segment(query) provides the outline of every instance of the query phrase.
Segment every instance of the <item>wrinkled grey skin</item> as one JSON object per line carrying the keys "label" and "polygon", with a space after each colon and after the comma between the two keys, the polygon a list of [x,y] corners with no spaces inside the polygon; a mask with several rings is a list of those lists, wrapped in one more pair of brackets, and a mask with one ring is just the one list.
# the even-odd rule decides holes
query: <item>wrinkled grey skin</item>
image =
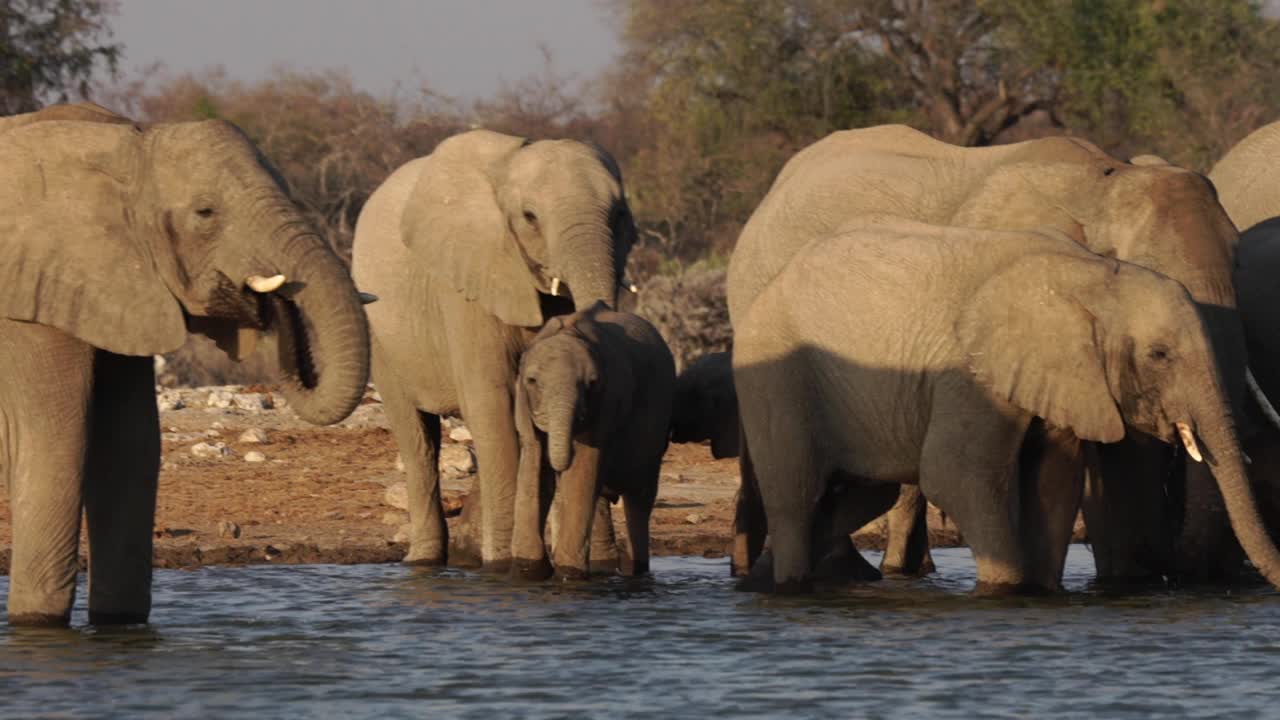
{"label": "wrinkled grey skin", "polygon": [[[633,576],[649,572],[649,519],[656,498],[661,461],[666,449],[671,414],[674,360],[657,330],[636,315],[609,311],[601,302],[584,311],[551,319],[522,356],[516,392],[516,421],[521,444],[513,549],[513,573],[527,578],[542,579],[553,570],[561,578],[584,579],[590,571],[589,545],[598,498],[622,499],[626,515]],[[554,495],[560,507],[550,567],[543,544],[546,516]]]}
{"label": "wrinkled grey skin", "polygon": [[[1057,230],[1094,252],[1151,268],[1185,285],[1206,319],[1234,408],[1243,406],[1246,353],[1231,280],[1236,233],[1205,178],[1186,170],[1141,159],[1137,165],[1114,159],[1080,138],[1055,137],[988,148],[963,148],[945,144],[904,126],[883,126],[835,133],[801,151],[788,162],[745,227],[731,259],[727,281],[728,304],[736,335],[738,318],[749,309],[757,293],[781,270],[796,251],[853,219],[879,215],[953,226],[1012,230],[1046,228]],[[1187,529],[1178,539],[1165,506],[1167,467],[1177,460],[1174,449],[1137,431],[1113,446],[1097,448],[1083,504],[1100,579],[1174,575],[1168,549],[1175,541],[1187,547],[1215,541]],[[1029,447],[1040,449],[1040,458],[1024,457],[1028,475],[1069,473],[1085,462],[1075,446],[1060,447],[1029,437]],[[1185,482],[1189,519],[1204,517],[1199,500],[1216,492],[1213,479],[1202,465],[1188,467]],[[744,483],[750,481],[751,447],[743,455]],[[760,527],[747,527],[748,537],[759,536]]]}
{"label": "wrinkled grey skin", "polygon": [[[806,590],[838,509],[852,504],[870,514],[883,509],[884,495],[853,504],[847,498],[895,483],[918,482],[923,492],[957,523],[975,555],[979,591],[1057,591],[1083,482],[1079,465],[1054,474],[1039,472],[1014,490],[1028,428],[1038,416],[1050,429],[1044,441],[1055,446],[1121,440],[1130,428],[1175,443],[1183,424],[1215,475],[1237,535],[1253,563],[1274,584],[1280,580],[1280,554],[1268,537],[1246,477],[1229,401],[1204,320],[1183,286],[1139,266],[1094,255],[1060,233],[1002,232],[891,221],[839,232],[805,247],[735,321],[734,373],[744,431],[768,520],[773,556],[772,577],[749,577],[748,587]],[[830,307],[857,309],[846,313],[827,313]]]}
{"label": "wrinkled grey skin", "polygon": [[[363,396],[369,369],[368,331],[359,298],[343,263],[301,216],[268,163],[233,125],[217,121],[138,126],[95,107],[72,106],[36,112],[44,119],[8,118],[0,135],[0,157],[8,181],[0,187],[0,376],[0,464],[10,490],[14,540],[8,608],[10,624],[66,625],[73,605],[82,508],[89,532],[89,620],[96,624],[146,622],[150,611],[152,540],[160,450],[152,355],[177,350],[191,330],[207,334],[235,358],[244,355],[261,331],[278,334],[284,391],[303,419],[330,424],[346,417]],[[282,287],[260,293],[245,287],[248,277],[287,277]],[[69,116],[90,118],[91,122],[62,120]]]}
{"label": "wrinkled grey skin", "polygon": [[[723,351],[702,355],[677,376],[672,414],[671,441],[678,443],[709,442],[713,457],[718,459],[739,457],[739,419],[737,397],[733,384],[731,352]],[[936,569],[929,553],[927,527],[923,514],[928,508],[917,486],[903,485],[894,507],[890,510],[887,546],[878,572],[839,534],[843,527],[837,527],[833,551],[839,553],[839,565],[835,565],[834,554],[830,575],[834,581],[843,567],[846,578],[863,580],[879,579],[882,573],[917,576],[931,573]],[[739,552],[731,555],[731,572],[737,576],[745,576],[749,570],[746,564],[739,565]],[[739,507],[752,508],[759,504],[739,497],[736,502]],[[753,489],[739,487],[739,494]],[[912,520],[904,524],[903,517]]]}
{"label": "wrinkled grey skin", "polygon": [[[373,338],[373,371],[407,469],[411,523],[408,563],[481,563],[499,571],[509,566],[519,448],[513,413],[513,389],[520,357],[546,319],[598,301],[614,305],[622,269],[635,234],[617,166],[604,151],[575,141],[535,141],[477,129],[445,140],[429,155],[404,164],[375,191],[361,212],[354,235],[353,274],[362,289],[381,298],[367,309]],[[441,506],[438,467],[440,414],[461,412],[474,436],[479,479],[467,499],[460,532],[451,545]]]}

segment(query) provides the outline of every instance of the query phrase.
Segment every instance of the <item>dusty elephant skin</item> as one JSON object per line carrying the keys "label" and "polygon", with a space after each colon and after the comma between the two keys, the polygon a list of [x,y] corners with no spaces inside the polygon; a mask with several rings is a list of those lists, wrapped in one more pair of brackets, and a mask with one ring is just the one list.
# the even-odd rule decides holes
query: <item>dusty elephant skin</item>
{"label": "dusty elephant skin", "polygon": [[[769,523],[773,557],[771,578],[749,578],[758,587],[804,590],[815,570],[817,539],[830,536],[833,517],[854,526],[886,502],[870,496],[886,483],[914,482],[958,524],[975,555],[980,591],[1057,591],[1084,476],[1071,458],[1052,466],[1063,470],[1024,475],[1016,492],[1011,489],[1029,450],[1023,440],[1035,417],[1045,419],[1048,452],[1078,452],[1079,441],[1116,442],[1132,429],[1184,446],[1192,457],[1204,456],[1223,493],[1234,529],[1256,567],[1274,584],[1280,581],[1280,555],[1266,534],[1244,468],[1227,395],[1201,314],[1183,286],[1142,267],[1093,255],[1064,235],[938,227],[897,220],[845,229],[800,251],[737,322],[733,364],[745,435]],[[857,311],[833,316],[821,309],[834,306]]]}
{"label": "dusty elephant skin", "polygon": [[[1134,262],[1184,284],[1204,316],[1233,408],[1240,410],[1245,388],[1245,349],[1232,286],[1232,266],[1236,232],[1203,176],[1161,163],[1128,164],[1077,138],[1056,137],[986,148],[961,148],[938,141],[905,126],[882,126],[835,133],[799,152],[786,165],[743,230],[730,264],[727,287],[730,315],[735,328],[760,291],[805,244],[860,218],[883,216],[953,226],[1011,230],[1053,228],[1098,254]],[[1164,468],[1176,460],[1174,449],[1136,432],[1122,442],[1100,449],[1098,463],[1090,469],[1084,509],[1101,579],[1126,579],[1177,574],[1166,549],[1174,543],[1174,517],[1186,516],[1192,525],[1204,516],[1198,505],[1175,509],[1153,499],[1167,496]],[[1042,450],[1040,458],[1023,457],[1029,474],[1070,472],[1055,464],[1080,461],[1070,449],[1043,443],[1039,438],[1029,446]],[[1186,496],[1193,499],[1218,492],[1204,466],[1191,465],[1185,477]],[[742,465],[750,471],[749,448]]]}
{"label": "dusty elephant skin", "polygon": [[[677,443],[709,442],[713,457],[718,459],[740,457],[740,424],[737,399],[732,376],[731,352],[725,351],[703,355],[690,364],[677,378],[672,412],[671,441]],[[930,574],[936,569],[928,549],[927,504],[917,486],[902,485],[897,501],[887,514],[887,544],[879,572],[867,564],[841,533],[834,540],[833,550],[848,569],[844,574],[850,579],[880,579],[882,573],[916,576]],[[754,487],[747,485],[738,491],[738,530],[735,534],[735,547],[731,557],[731,572],[736,576],[747,576],[751,560],[762,550],[748,546],[751,523],[748,519],[758,503]]]}
{"label": "dusty elephant skin", "polygon": [[0,466],[7,468],[14,537],[7,619],[13,624],[67,624],[73,601],[81,509],[86,517],[91,555],[89,615],[93,623],[144,622],[149,615],[153,520],[160,448],[152,355],[177,350],[191,330],[207,334],[235,357],[248,352],[259,332],[275,332],[281,339],[284,392],[303,419],[330,424],[347,416],[362,397],[370,366],[367,332],[360,300],[341,262],[300,216],[267,163],[236,127],[221,121],[138,126],[93,108],[47,108],[38,123],[9,119],[12,129],[0,133],[0,158],[11,179],[0,191],[3,255],[0,271],[0,372],[12,380],[1,387]]}
{"label": "dusty elephant skin", "polygon": [[[519,447],[513,414],[513,388],[520,356],[546,318],[600,301],[615,305],[620,275],[635,234],[616,163],[600,149],[573,141],[534,141],[487,131],[472,131],[445,140],[428,156],[406,163],[381,185],[362,210],[355,233],[352,271],[360,288],[381,298],[367,311],[373,336],[373,375],[382,392],[408,474],[411,525],[409,563],[436,564],[478,561],[498,571],[509,565]],[[438,459],[440,414],[462,413],[474,437],[479,474],[462,519],[462,531],[450,539],[440,506]]]}
{"label": "dusty elephant skin", "polygon": [[[541,579],[553,571],[563,578],[583,578],[588,575],[590,542],[599,496],[621,499],[625,510],[632,576],[647,574],[649,563],[649,526],[670,424],[675,362],[656,328],[635,315],[613,312],[598,303],[585,311],[551,319],[522,356],[516,391],[516,420],[521,442],[513,547],[514,571],[529,579]],[[543,541],[547,513],[554,495],[560,507],[553,557],[548,567]]]}

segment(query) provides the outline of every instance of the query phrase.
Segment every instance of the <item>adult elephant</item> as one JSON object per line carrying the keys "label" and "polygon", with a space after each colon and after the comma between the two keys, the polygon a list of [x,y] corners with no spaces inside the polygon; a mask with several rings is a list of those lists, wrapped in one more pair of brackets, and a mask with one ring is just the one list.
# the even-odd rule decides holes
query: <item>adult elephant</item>
{"label": "adult elephant", "polygon": [[463,520],[473,525],[478,507],[481,563],[500,569],[510,562],[519,443],[513,414],[513,387],[520,357],[545,319],[602,301],[614,307],[624,264],[635,234],[617,165],[609,155],[596,147],[570,140],[536,141],[479,129],[446,139],[430,154],[399,167],[371,196],[357,221],[352,270],[358,284],[381,299],[368,309],[373,341],[373,371],[406,466],[411,525],[408,563],[442,564],[475,547],[456,542],[452,557],[440,497],[438,462],[441,414],[462,412],[473,435],[478,461],[478,491],[469,496]]}
{"label": "adult elephant", "polygon": [[[1075,504],[1044,505],[1045,489],[1029,494],[1017,481],[1027,430],[1039,416],[1060,440],[1118,442],[1130,427],[1166,442],[1180,442],[1197,461],[1204,456],[1222,490],[1233,526],[1254,564],[1274,584],[1280,584],[1280,554],[1265,531],[1244,468],[1227,397],[1206,326],[1184,287],[1156,272],[1093,254],[1062,234],[983,230],[895,221],[844,228],[804,246],[735,321],[734,372],[745,438],[751,451],[772,539],[772,585],[780,591],[805,589],[824,553],[814,546],[874,516],[873,503],[850,501],[860,497],[893,498],[896,483],[915,483],[958,523],[976,558],[979,591],[1057,591]],[[832,522],[849,505],[867,509],[863,517]],[[1070,486],[1072,477],[1049,479]]]}
{"label": "adult elephant", "polygon": [[[1254,433],[1244,439],[1244,449],[1253,461],[1249,469],[1255,488],[1264,504],[1264,513],[1273,534],[1280,534],[1280,430],[1273,400],[1280,399],[1280,288],[1275,279],[1280,271],[1280,173],[1274,161],[1280,153],[1280,121],[1259,128],[1230,150],[1211,170],[1209,177],[1217,189],[1220,201],[1241,233],[1234,279],[1253,377],[1250,389],[1254,391],[1247,415]],[[1238,568],[1239,551],[1230,547],[1217,559],[1222,566]]]}
{"label": "adult elephant", "polygon": [[[786,164],[743,230],[730,263],[726,285],[730,315],[735,327],[761,290],[802,246],[857,217],[881,214],[942,225],[995,229],[1054,228],[1096,253],[1140,264],[1183,283],[1205,316],[1233,405],[1239,408],[1244,391],[1245,351],[1231,279],[1236,232],[1203,176],[1170,165],[1134,165],[1112,158],[1088,142],[1064,136],[993,147],[963,148],[940,142],[908,127],[895,125],[837,132],[799,152]],[[1164,510],[1165,472],[1172,450],[1142,433],[1133,432],[1121,443],[1099,447],[1101,472],[1092,474],[1084,509],[1101,578],[1161,575],[1169,571],[1170,512]],[[1043,449],[1029,478],[1061,477],[1081,462],[1073,448],[1056,443],[1032,445]],[[1079,504],[1079,492],[1072,484],[1027,480],[1042,485],[1046,506]],[[1214,482],[1201,465],[1187,473],[1188,495]],[[763,529],[748,524],[739,535],[758,536]],[[750,474],[750,447],[744,454],[744,476]]]}
{"label": "adult elephant", "polygon": [[220,121],[139,126],[109,116],[106,121],[9,121],[14,128],[0,134],[0,156],[7,178],[0,192],[0,372],[0,463],[10,487],[13,539],[7,619],[13,624],[67,624],[73,603],[82,508],[89,533],[89,620],[96,624],[146,622],[151,606],[152,535],[159,465],[159,435],[152,355],[179,349],[192,329],[208,335],[234,356],[245,353],[259,332],[277,333],[285,395],[303,419],[322,424],[340,421],[360,402],[369,372],[369,345],[363,308],[344,265],[300,214],[266,160],[236,127]]}

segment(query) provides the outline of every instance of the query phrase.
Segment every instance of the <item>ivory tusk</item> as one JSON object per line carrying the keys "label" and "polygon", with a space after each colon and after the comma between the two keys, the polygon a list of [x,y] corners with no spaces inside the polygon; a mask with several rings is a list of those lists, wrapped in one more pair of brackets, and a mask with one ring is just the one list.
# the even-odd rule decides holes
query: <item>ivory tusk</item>
{"label": "ivory tusk", "polygon": [[378,296],[371,293],[363,292],[358,292],[358,296],[361,304],[366,305],[373,303],[379,300]]}
{"label": "ivory tusk", "polygon": [[558,277],[554,277],[551,279],[550,290],[550,294],[553,296],[557,296],[559,287],[561,281]]}
{"label": "ivory tusk", "polygon": [[284,284],[286,280],[285,276],[280,274],[270,277],[266,277],[258,275],[254,275],[250,276],[245,280],[245,284],[254,291],[260,293],[268,293],[276,291]]}
{"label": "ivory tusk", "polygon": [[1203,462],[1203,458],[1196,444],[1193,432],[1187,424],[1182,422],[1177,422],[1176,427],[1179,436],[1190,457],[1197,462]]}
{"label": "ivory tusk", "polygon": [[1255,378],[1250,367],[1246,367],[1246,379],[1247,385],[1267,420],[1278,429],[1280,429],[1280,415],[1266,396],[1260,387]]}

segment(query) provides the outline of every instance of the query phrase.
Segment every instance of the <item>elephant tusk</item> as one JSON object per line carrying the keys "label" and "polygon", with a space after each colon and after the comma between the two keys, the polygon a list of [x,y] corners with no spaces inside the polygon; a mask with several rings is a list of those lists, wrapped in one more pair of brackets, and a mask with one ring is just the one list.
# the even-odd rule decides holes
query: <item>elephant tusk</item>
{"label": "elephant tusk", "polygon": [[622,288],[634,294],[638,292],[638,286],[625,280],[624,280],[619,284]]}
{"label": "elephant tusk", "polygon": [[1197,462],[1203,462],[1203,458],[1196,444],[1193,433],[1189,426],[1183,422],[1177,422],[1176,427],[1179,436],[1190,457]]}
{"label": "elephant tusk", "polygon": [[361,304],[366,305],[379,301],[379,297],[371,293],[363,292],[358,292],[358,296]]}
{"label": "elephant tusk", "polygon": [[1280,429],[1280,415],[1266,396],[1260,387],[1250,367],[1246,367],[1246,381],[1249,388],[1265,417],[1278,429]]}
{"label": "elephant tusk", "polygon": [[550,287],[550,294],[553,296],[557,296],[560,283],[560,278],[556,277],[552,277]]}
{"label": "elephant tusk", "polygon": [[276,291],[285,284],[286,280],[285,276],[280,273],[271,277],[266,277],[258,275],[251,275],[245,280],[245,284],[254,291],[260,293],[268,293]]}

